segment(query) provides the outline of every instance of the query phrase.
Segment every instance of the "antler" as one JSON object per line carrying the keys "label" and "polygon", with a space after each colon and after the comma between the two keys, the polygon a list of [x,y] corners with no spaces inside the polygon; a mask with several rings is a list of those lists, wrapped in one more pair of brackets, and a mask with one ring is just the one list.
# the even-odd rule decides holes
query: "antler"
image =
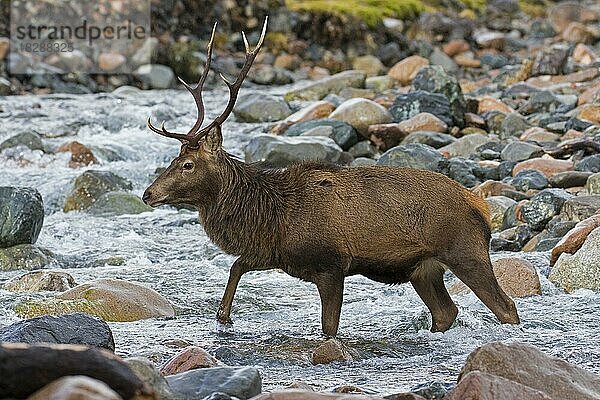
{"label": "antler", "polygon": [[250,51],[250,47],[248,41],[244,32],[242,30],[242,37],[244,42],[246,55],[245,62],[236,80],[232,83],[221,74],[221,78],[227,86],[229,91],[229,100],[225,110],[222,114],[204,128],[200,129],[203,122],[205,112],[202,97],[202,88],[207,77],[211,61],[212,49],[217,22],[214,24],[210,41],[207,47],[207,52],[208,58],[203,72],[196,86],[192,87],[180,78],[179,79],[186,88],[194,97],[198,111],[198,116],[196,122],[187,134],[175,133],[167,131],[164,126],[164,120],[159,129],[152,124],[149,116],[147,123],[149,128],[160,135],[177,139],[186,144],[191,148],[197,147],[200,140],[212,129],[216,126],[220,126],[227,118],[231,113],[236,102],[238,93],[264,41],[266,33],[268,19],[267,15],[264,22],[260,38],[254,50]]}

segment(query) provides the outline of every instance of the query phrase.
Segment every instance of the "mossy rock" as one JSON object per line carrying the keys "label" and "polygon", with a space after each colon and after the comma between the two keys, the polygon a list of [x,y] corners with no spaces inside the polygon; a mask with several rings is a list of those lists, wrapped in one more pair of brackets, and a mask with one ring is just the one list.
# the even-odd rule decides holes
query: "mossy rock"
{"label": "mossy rock", "polygon": [[0,249],[0,271],[27,270],[35,270],[44,268],[57,263],[52,252],[37,246],[28,244],[24,244],[2,249]]}
{"label": "mossy rock", "polygon": [[109,192],[121,190],[131,190],[132,186],[130,182],[113,173],[106,171],[89,170],[76,178],[73,189],[65,201],[64,210],[66,212],[77,210],[83,210],[88,208],[104,194]]}
{"label": "mossy rock", "polygon": [[153,211],[152,207],[147,205],[137,196],[131,193],[114,191],[103,194],[97,201],[93,203],[88,212],[95,215],[108,216],[112,216],[128,214],[139,214],[144,212]]}
{"label": "mossy rock", "polygon": [[19,316],[29,318],[44,315],[52,315],[78,312],[82,312],[99,317],[106,321],[119,322],[128,322],[157,317],[174,317],[175,311],[169,301],[154,290],[135,283],[113,279],[98,279],[75,287],[52,298],[30,300],[16,306],[15,311]]}

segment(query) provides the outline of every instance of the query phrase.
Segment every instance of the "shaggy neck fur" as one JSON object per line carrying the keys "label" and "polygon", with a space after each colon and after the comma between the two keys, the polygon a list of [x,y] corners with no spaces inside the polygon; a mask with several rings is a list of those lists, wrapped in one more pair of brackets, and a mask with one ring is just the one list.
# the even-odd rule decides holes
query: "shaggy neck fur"
{"label": "shaggy neck fur", "polygon": [[285,214],[286,206],[293,198],[293,190],[286,179],[287,171],[263,169],[238,161],[221,149],[218,155],[219,175],[217,181],[218,188],[210,188],[217,191],[216,198],[207,198],[207,204],[198,204],[201,221],[207,234],[221,249],[230,254],[243,256],[248,262],[260,264],[275,262],[278,255],[272,249],[277,249],[285,229]]}

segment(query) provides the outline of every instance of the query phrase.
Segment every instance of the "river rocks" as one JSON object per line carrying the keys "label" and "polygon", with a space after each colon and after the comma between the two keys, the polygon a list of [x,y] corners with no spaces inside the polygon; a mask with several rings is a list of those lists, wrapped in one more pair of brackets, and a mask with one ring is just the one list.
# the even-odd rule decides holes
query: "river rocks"
{"label": "river rocks", "polygon": [[4,290],[15,292],[27,292],[50,291],[56,291],[63,292],[76,286],[74,279],[71,275],[65,272],[57,271],[34,271],[12,278],[3,285]]}
{"label": "river rocks", "polygon": [[182,351],[171,358],[166,363],[161,369],[161,373],[166,376],[169,375],[173,375],[194,369],[216,367],[222,365],[219,361],[202,348],[195,346],[189,346]]}
{"label": "river rocks", "polygon": [[8,138],[0,143],[0,152],[5,149],[12,148],[19,146],[24,146],[32,150],[39,150],[44,151],[44,145],[41,136],[35,132],[31,131],[24,131]]}
{"label": "river rocks", "polygon": [[499,100],[489,96],[482,96],[477,99],[478,103],[477,112],[478,114],[482,114],[493,111],[497,111],[506,114],[514,113],[514,110]]}
{"label": "river rocks", "polygon": [[[500,258],[493,262],[493,270],[499,284],[505,293],[511,297],[515,298],[519,298],[537,295],[541,295],[541,284],[535,268],[529,261],[516,257]],[[470,289],[460,281],[449,288],[450,293],[456,294],[463,293],[471,293]]]}
{"label": "river rocks", "polygon": [[[272,133],[281,134],[287,131],[292,126],[304,122],[321,119],[326,117],[334,111],[335,107],[333,104],[327,101],[318,101],[290,115],[282,121],[275,124],[270,130]],[[292,134],[288,136],[298,136],[293,134]]]}
{"label": "river rocks", "polygon": [[398,123],[398,128],[402,131],[408,133],[419,131],[425,131],[445,133],[447,129],[447,125],[441,120],[432,114],[428,113],[420,113],[407,120]]}
{"label": "river rocks", "polygon": [[494,375],[477,371],[473,371],[463,376],[457,385],[444,399],[449,400],[463,400],[467,399],[478,400],[551,400],[551,397],[542,392],[519,383]]}
{"label": "river rocks", "polygon": [[14,187],[0,187],[0,248],[6,248],[23,244],[34,244],[39,235],[43,224],[44,216],[44,210],[42,198],[38,191],[34,188]]}
{"label": "river rocks", "polygon": [[600,212],[600,195],[593,195],[589,196],[581,196],[573,197],[566,201],[563,207],[561,214],[567,219],[573,221],[581,221],[590,217]]}
{"label": "river rocks", "polygon": [[352,361],[353,358],[350,352],[342,342],[337,339],[333,338],[326,341],[320,345],[313,351],[311,361],[313,365],[324,364],[328,364],[334,362],[343,362]]}
{"label": "river rocks", "polygon": [[328,94],[332,93],[336,94],[346,87],[353,87],[360,88],[364,86],[366,74],[362,71],[349,70],[351,71],[345,71],[309,84],[306,86],[287,92],[284,97],[286,101],[299,100],[320,100]]}
{"label": "river rocks", "polygon": [[490,211],[491,217],[491,223],[492,231],[497,231],[501,229],[503,225],[505,212],[512,206],[516,204],[516,201],[507,197],[503,196],[490,196],[486,198]]}
{"label": "river rocks", "polygon": [[347,123],[354,127],[363,136],[367,137],[369,125],[387,123],[392,121],[392,117],[388,110],[376,103],[370,100],[361,98],[355,98],[346,101],[339,106],[329,117],[331,119],[339,120]]}
{"label": "river rocks", "polygon": [[468,157],[470,154],[475,153],[477,148],[482,145],[489,142],[494,140],[485,135],[479,134],[469,134],[471,135],[464,136],[460,138],[454,142],[439,149],[439,152],[446,155],[450,158],[455,157]]}
{"label": "river rocks", "polygon": [[403,86],[410,85],[413,80],[421,69],[426,66],[429,65],[429,61],[425,58],[415,55],[406,58],[400,61],[390,68],[388,72],[388,76],[389,76]]}
{"label": "river rocks", "polygon": [[455,78],[449,75],[439,66],[430,66],[421,69],[416,76],[413,82],[413,86],[415,90],[422,90],[427,92],[443,94],[449,100],[454,124],[460,127],[464,127],[464,115],[466,111],[466,102],[463,96],[462,91],[458,82]]}
{"label": "river rocks", "polygon": [[98,279],[78,286],[58,295],[54,298],[42,300],[34,300],[19,304],[16,308],[17,314],[28,317],[49,314],[57,314],[71,312],[85,312],[99,317],[106,321],[124,322],[157,317],[172,317],[176,314],[170,302],[152,289],[130,282],[113,279]]}
{"label": "river rocks", "polygon": [[374,90],[377,92],[382,92],[386,90],[394,87],[394,81],[388,74],[383,76],[376,76],[370,77],[365,80],[365,88],[368,89]]}
{"label": "river rocks", "polygon": [[97,164],[98,161],[90,149],[86,146],[76,141],[62,144],[57,150],[57,152],[71,152],[71,158],[69,162],[69,168],[77,168],[87,166],[93,164]]}
{"label": "river rocks", "polygon": [[563,188],[582,187],[586,185],[588,178],[593,174],[589,172],[575,171],[566,171],[568,172],[558,173],[549,178],[549,183],[552,187]]}
{"label": "river rocks", "polygon": [[541,156],[543,153],[543,149],[539,146],[524,142],[516,141],[510,143],[502,150],[501,155],[502,160],[519,162],[535,157]]}
{"label": "river rocks", "polygon": [[27,398],[29,400],[78,400],[82,399],[105,400],[122,400],[123,398],[102,381],[85,376],[66,376],[50,383],[34,393]]}
{"label": "river rocks", "polygon": [[578,171],[596,173],[600,172],[600,154],[596,154],[588,156],[575,163],[575,170]]}
{"label": "river rocks", "polygon": [[51,266],[57,263],[56,262],[53,253],[46,249],[34,245],[22,244],[4,249],[0,248],[0,271],[25,270],[35,270]]}
{"label": "river rocks", "polygon": [[459,377],[459,383],[470,371],[478,371],[502,377],[540,391],[546,394],[554,400],[563,399],[572,399],[591,400],[600,396],[600,379],[595,375],[565,361],[545,354],[533,346],[519,343],[510,343],[492,342],[478,348],[469,355]]}
{"label": "river rocks", "polygon": [[[600,290],[600,228],[596,227],[593,231],[591,231],[579,249],[574,254],[562,253],[556,262],[550,273],[549,280],[569,292],[580,288],[584,288],[594,290]],[[600,394],[600,385],[597,392]]]}
{"label": "river rocks", "polygon": [[292,112],[287,102],[276,96],[263,93],[248,93],[239,97],[233,111],[237,120],[244,122],[269,122],[282,120],[291,115]]}
{"label": "river rocks", "polygon": [[168,89],[175,83],[175,76],[173,70],[168,66],[156,64],[146,64],[138,67],[134,72],[134,76],[141,81],[146,88],[155,89]]}
{"label": "river rocks", "polygon": [[137,196],[126,192],[112,191],[103,194],[89,207],[88,212],[91,214],[105,216],[114,216],[128,214],[136,214],[153,211],[153,208],[147,205]]}
{"label": "river rocks", "polygon": [[580,248],[591,231],[600,226],[600,214],[597,214],[579,222],[563,236],[561,240],[556,244],[552,250],[550,262],[550,266],[553,266],[556,262],[559,256],[563,253],[573,254]]}
{"label": "river rocks", "polygon": [[420,90],[397,96],[392,106],[389,110],[395,122],[399,122],[404,121],[420,113],[425,112],[432,114],[439,118],[447,125],[453,125],[452,113],[449,100],[443,95],[438,93],[432,93]]}
{"label": "river rocks", "polygon": [[554,175],[561,172],[571,171],[574,169],[574,165],[572,161],[566,160],[559,160],[551,158],[545,158],[535,158],[520,162],[513,167],[513,175],[516,175],[519,171],[527,169],[534,169],[539,171],[547,177]]}
{"label": "river rocks", "polygon": [[535,189],[538,190],[547,188],[549,184],[548,180],[540,171],[532,169],[526,169],[518,172],[510,181],[511,185],[515,188],[521,191],[525,192],[531,189]]}
{"label": "river rocks", "polygon": [[456,138],[451,135],[443,133],[436,132],[422,131],[419,131],[411,133],[402,140],[401,144],[407,144],[418,143],[425,144],[437,149],[441,147],[445,146],[456,141]]}
{"label": "river rocks", "polygon": [[89,208],[103,194],[111,191],[126,190],[131,190],[132,186],[130,182],[110,172],[93,170],[88,170],[76,178],[73,189],[65,201],[64,208],[65,212],[77,210],[83,210]]}
{"label": "river rocks", "polygon": [[218,367],[212,368],[197,369],[166,377],[168,382],[173,391],[187,398],[201,399],[216,392],[220,392],[244,400],[260,394],[262,387],[262,380],[259,372],[256,368],[250,367]]}
{"label": "river rocks", "polygon": [[245,158],[246,162],[261,162],[273,167],[283,167],[297,161],[306,160],[326,161],[335,163],[340,160],[342,154],[342,150],[333,140],[328,137],[309,136],[289,137],[284,137],[262,134],[253,137],[245,148]]}
{"label": "river rocks", "polygon": [[533,230],[542,230],[550,219],[559,213],[563,205],[571,196],[564,189],[545,189],[537,194],[526,204],[521,209],[521,213],[523,220],[529,224]]}
{"label": "river rocks", "polygon": [[331,134],[326,135],[335,141],[343,150],[347,150],[352,146],[357,143],[358,139],[355,129],[349,124],[345,122],[332,119],[317,119],[315,120],[307,121],[298,123],[290,127],[284,134],[286,136],[298,136],[306,134],[309,131],[318,127],[330,127],[332,130]]}
{"label": "river rocks", "polygon": [[308,392],[304,390],[286,390],[284,391],[277,391],[269,393],[264,393],[251,399],[254,400],[382,400],[386,398],[394,400],[426,400],[422,397],[411,393],[396,394],[386,397],[382,397],[371,395],[356,394],[352,393],[348,394],[344,393],[330,393]]}
{"label": "river rocks", "polygon": [[354,59],[352,65],[352,69],[365,72],[367,77],[371,77],[379,75],[385,68],[383,64],[377,57],[370,55],[364,55],[366,56],[361,56]]}
{"label": "river rocks", "polygon": [[160,372],[149,359],[142,357],[131,357],[124,360],[127,365],[135,374],[139,379],[154,391],[157,400],[183,400],[179,394],[173,392],[164,376]]}
{"label": "river rocks", "polygon": [[103,348],[113,351],[115,350],[115,345],[112,332],[106,322],[99,319],[83,313],[71,313],[73,314],[53,315],[47,315],[20,321],[8,326],[0,328],[0,342],[29,343],[81,344]]}
{"label": "river rocks", "polygon": [[377,162],[378,165],[385,165],[437,171],[439,167],[439,163],[445,158],[440,153],[433,148],[429,146],[421,144],[409,144],[407,145],[401,145],[391,148],[382,155]]}

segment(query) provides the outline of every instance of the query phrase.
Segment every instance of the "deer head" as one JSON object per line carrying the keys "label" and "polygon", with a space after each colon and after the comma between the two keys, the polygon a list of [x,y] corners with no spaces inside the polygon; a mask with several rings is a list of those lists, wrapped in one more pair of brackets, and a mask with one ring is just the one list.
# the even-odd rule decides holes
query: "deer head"
{"label": "deer head", "polygon": [[182,203],[195,204],[199,196],[210,196],[217,183],[222,142],[221,125],[226,120],[233,110],[239,91],[264,41],[267,27],[268,16],[264,22],[260,38],[255,48],[251,51],[247,38],[242,31],[246,54],[245,62],[234,82],[230,82],[221,74],[219,75],[229,89],[229,100],[223,113],[204,127],[202,127],[205,113],[202,95],[202,88],[209,73],[215,32],[217,24],[213,26],[211,37],[207,47],[207,59],[205,67],[197,84],[193,87],[179,78],[184,87],[191,93],[195,101],[197,109],[197,120],[187,134],[171,132],[166,129],[163,121],[159,129],[153,125],[150,116],[147,122],[149,129],[163,136],[176,139],[181,142],[181,149],[179,154],[168,167],[146,190],[143,196],[144,202],[151,206]]}

